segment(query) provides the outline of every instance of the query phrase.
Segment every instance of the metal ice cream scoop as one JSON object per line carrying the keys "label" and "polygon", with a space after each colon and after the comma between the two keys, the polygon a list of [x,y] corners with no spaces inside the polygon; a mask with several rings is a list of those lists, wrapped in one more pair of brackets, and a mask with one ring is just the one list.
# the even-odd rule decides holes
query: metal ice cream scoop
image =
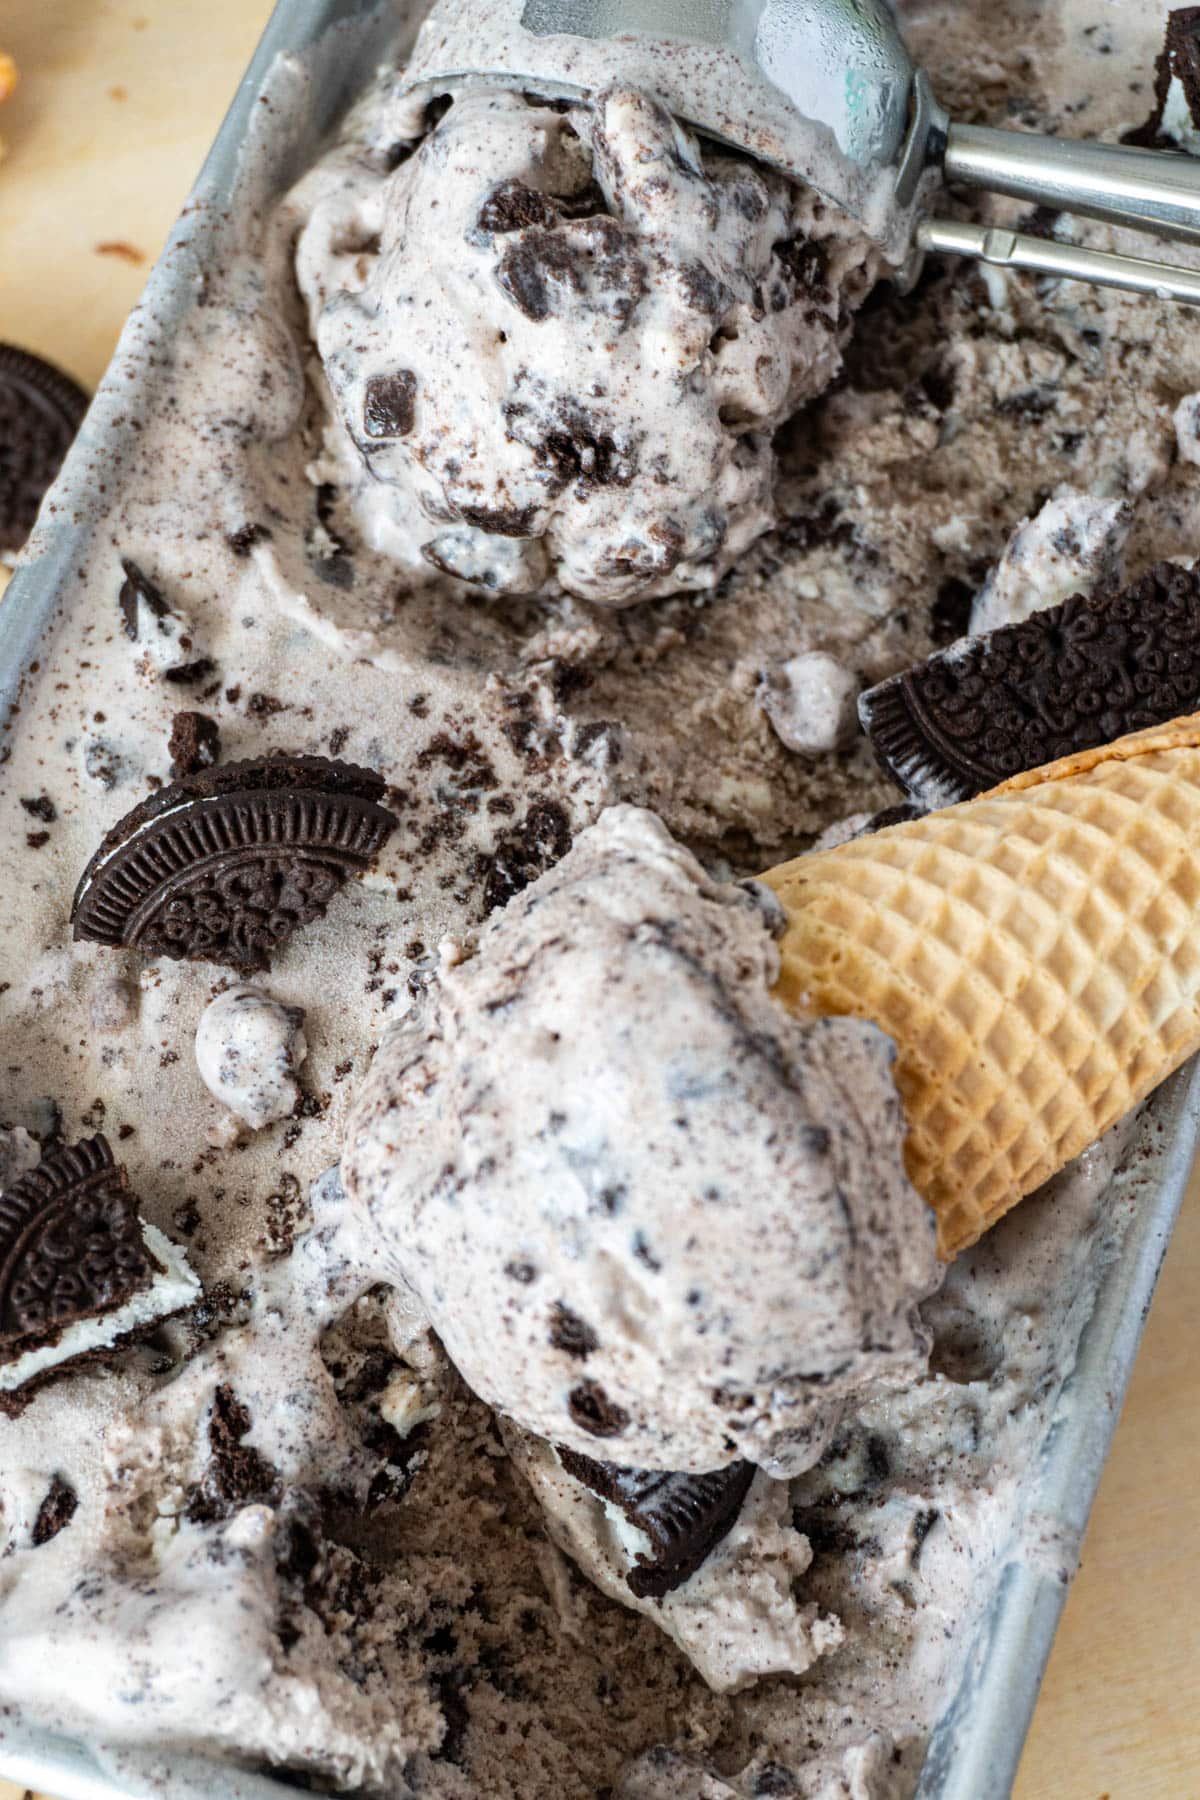
{"label": "metal ice cream scoop", "polygon": [[859,222],[895,265],[922,249],[974,255],[985,261],[1200,304],[1200,271],[1067,245],[1003,229],[928,217],[930,202],[946,181],[1151,232],[1168,239],[1200,245],[1200,161],[1181,154],[955,124],[937,101],[926,73],[914,67],[886,0],[490,0],[445,0],[418,43],[406,85],[418,89],[485,79],[528,88],[548,97],[571,97],[618,80],[651,88],[683,120],[716,141],[729,143],[813,186]]}

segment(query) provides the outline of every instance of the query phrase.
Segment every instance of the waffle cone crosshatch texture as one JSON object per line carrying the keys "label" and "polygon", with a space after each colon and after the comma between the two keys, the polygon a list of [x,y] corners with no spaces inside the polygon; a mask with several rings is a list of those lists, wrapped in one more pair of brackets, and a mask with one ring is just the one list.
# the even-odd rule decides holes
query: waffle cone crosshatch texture
{"label": "waffle cone crosshatch texture", "polygon": [[[455,1800],[736,1800],[833,1783],[884,1800],[1187,1800],[1199,1765],[1200,1592],[1178,1529],[1194,1504],[1196,1204],[1178,1227],[1019,1773],[1020,1742],[1183,1180],[1177,1152],[1196,1132],[1180,1064],[1200,1031],[1189,921],[1200,915],[1200,719],[1181,719],[1024,773],[976,799],[783,864],[790,848],[932,800],[880,776],[855,721],[855,697],[920,670],[1013,607],[1124,608],[1105,736],[1194,703],[1187,605],[1131,616],[1151,567],[1180,588],[1200,540],[1200,352],[1178,307],[947,256],[901,295],[844,222],[790,199],[783,178],[675,133],[643,98],[445,97],[415,123],[400,94],[411,0],[289,0],[163,266],[155,260],[272,7],[259,1],[129,0],[0,1],[0,339],[99,400],[44,535],[0,604],[0,688],[28,670],[0,778],[0,848],[20,902],[0,909],[0,1185],[104,1140],[164,1297],[126,1342],[69,1353],[0,1420],[0,1772],[0,1800],[146,1799],[187,1741],[193,1791],[282,1800],[293,1784],[388,1795],[413,1778]],[[906,1351],[887,1301],[915,1244],[942,1287],[919,1307],[931,1359],[861,1394],[821,1387],[838,1349],[804,1364],[814,1460],[786,1484],[739,1454],[722,1469],[640,1466],[603,1363],[618,1335],[662,1358],[690,1314],[740,1308],[734,1254],[775,1214],[831,1197],[790,1299],[837,1237],[837,1138],[890,1073],[876,1034],[858,1087],[824,1049],[805,1086],[803,1194],[737,1167],[728,1281],[679,1283],[677,1236],[638,1231],[643,1140],[657,1092],[681,1215],[703,1108],[727,1093],[749,1117],[775,1042],[835,1044],[858,1017],[896,1045],[878,1154],[915,1228],[895,1256],[848,1253],[857,1347],[897,1363]],[[532,1188],[586,1196],[577,1262],[604,1236],[613,1309],[580,1303],[506,1220],[498,1299],[541,1308],[534,1354],[556,1368],[587,1452],[535,1438],[473,1395],[351,1232],[339,1158],[373,1066],[407,1070],[381,1132],[411,1164],[420,1088],[439,1072],[423,1019],[448,1019],[479,969],[494,972],[486,1106],[503,1108],[535,1058],[544,1106],[520,1141]],[[898,29],[956,118],[1115,146],[1131,131],[1179,163],[1200,149],[1200,9],[1086,0],[896,0]],[[535,976],[496,955],[524,919],[536,968],[560,953],[538,934],[600,824],[632,803],[666,836],[644,864],[664,904],[623,921],[649,958],[568,958],[563,1031],[597,1050],[585,1082],[561,1083]],[[954,210],[1017,230],[1048,258],[1114,250],[1200,266],[1200,253],[964,190]],[[223,813],[222,772],[253,765],[299,783],[305,758],[354,767],[371,791]],[[628,991],[647,965],[704,998],[674,1039]],[[624,1128],[600,1146],[587,1095],[619,1073],[630,1097]],[[479,20],[514,46],[524,0],[494,0]],[[58,1238],[46,1223],[35,1262],[65,1308]],[[488,1234],[478,1166],[457,1199],[467,1231]],[[690,370],[668,431],[657,355]],[[730,1378],[713,1401],[746,1428],[753,1389]],[[25,500],[49,480],[66,435],[19,475]],[[163,611],[121,599],[132,558]],[[148,297],[101,389],[120,324],[149,278]],[[975,793],[1019,761],[977,756]],[[998,1632],[997,1572],[1023,1595]],[[116,1761],[87,1747],[109,1722],[124,1740]],[[1159,617],[1188,645],[1160,668]],[[687,925],[699,894],[721,955]],[[765,867],[789,928],[750,884]],[[610,923],[632,890],[613,862]],[[459,30],[476,0],[438,0]]]}
{"label": "waffle cone crosshatch texture", "polygon": [[952,1257],[1098,1137],[1200,1047],[1200,720],[1199,716],[1060,764],[952,809],[901,824],[772,871],[766,877],[789,913],[777,993],[792,1008],[869,1018],[896,1040],[897,1079],[910,1129],[906,1155],[911,1178],[938,1214],[940,1253]]}

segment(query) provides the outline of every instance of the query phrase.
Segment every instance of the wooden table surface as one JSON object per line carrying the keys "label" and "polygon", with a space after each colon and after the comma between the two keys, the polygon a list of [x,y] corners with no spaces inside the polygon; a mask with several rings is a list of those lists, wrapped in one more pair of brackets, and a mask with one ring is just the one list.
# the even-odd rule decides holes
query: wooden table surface
{"label": "wooden table surface", "polygon": [[[0,164],[0,337],[46,355],[91,387],[101,376],[120,328],[207,149],[270,10],[270,0],[0,0],[0,48],[14,54],[22,72],[16,95],[0,108],[0,133],[9,154]],[[1016,1786],[1020,1800],[1200,1800],[1200,1246],[1200,1181],[1195,1180],[1163,1276]],[[0,1800],[19,1794],[0,1780]]]}

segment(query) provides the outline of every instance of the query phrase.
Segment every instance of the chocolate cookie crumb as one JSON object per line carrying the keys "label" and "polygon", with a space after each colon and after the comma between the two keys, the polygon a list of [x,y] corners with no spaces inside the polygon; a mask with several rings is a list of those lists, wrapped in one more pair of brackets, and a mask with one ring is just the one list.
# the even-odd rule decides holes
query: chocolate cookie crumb
{"label": "chocolate cookie crumb", "polygon": [[46,1495],[39,1509],[32,1531],[32,1543],[39,1548],[56,1536],[70,1523],[78,1507],[78,1497],[72,1486],[57,1472],[53,1477]]}
{"label": "chocolate cookie crumb", "polygon": [[210,678],[216,671],[217,666],[213,658],[203,657],[190,662],[178,665],[163,672],[163,679],[169,683],[182,686],[194,686]]}
{"label": "chocolate cookie crumb", "polygon": [[575,1424],[590,1435],[600,1439],[621,1435],[630,1424],[630,1415],[624,1408],[610,1399],[601,1385],[589,1378],[577,1385],[568,1396],[568,1411]]}
{"label": "chocolate cookie crumb", "polygon": [[573,1358],[584,1360],[599,1347],[599,1340],[593,1329],[580,1317],[561,1302],[556,1302],[553,1308],[549,1340],[552,1346]]}
{"label": "chocolate cookie crumb", "polygon": [[484,202],[478,215],[478,229],[486,235],[498,235],[516,231],[532,226],[540,226],[553,229],[559,221],[559,213],[553,201],[547,196],[529,187],[516,177],[497,183]]}
{"label": "chocolate cookie crumb", "polygon": [[227,544],[234,555],[240,559],[244,559],[248,557],[252,548],[259,542],[269,539],[272,534],[267,525],[257,523],[247,523],[228,535]]}

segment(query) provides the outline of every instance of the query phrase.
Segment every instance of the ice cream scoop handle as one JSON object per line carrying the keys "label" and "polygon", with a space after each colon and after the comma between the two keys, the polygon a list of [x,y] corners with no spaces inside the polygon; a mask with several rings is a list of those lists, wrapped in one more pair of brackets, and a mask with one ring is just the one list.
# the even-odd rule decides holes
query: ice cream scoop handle
{"label": "ice cream scoop handle", "polygon": [[1200,272],[1162,263],[1091,250],[1002,229],[958,221],[922,220],[917,229],[917,242],[921,249],[973,256],[991,264],[1026,270],[1065,279],[1074,279],[1200,306]]}
{"label": "ice cream scoop handle", "polygon": [[943,167],[946,179],[1070,213],[1085,215],[1184,241],[1200,243],[1200,157],[1082,140],[1067,140],[952,123],[947,130]]}

